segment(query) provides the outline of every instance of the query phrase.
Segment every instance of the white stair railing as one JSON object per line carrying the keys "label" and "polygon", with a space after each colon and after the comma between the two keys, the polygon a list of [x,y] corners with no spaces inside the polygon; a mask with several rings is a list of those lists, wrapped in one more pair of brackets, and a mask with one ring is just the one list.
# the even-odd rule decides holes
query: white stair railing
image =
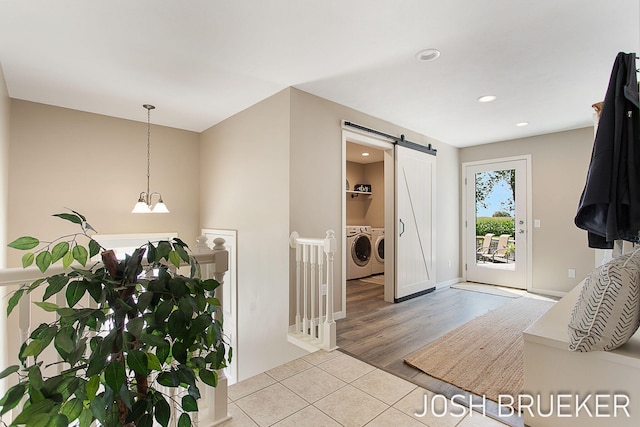
{"label": "white stair railing", "polygon": [[[215,291],[215,296],[222,305],[223,298],[222,291],[223,277],[228,268],[228,251],[224,248],[225,239],[219,238],[214,240],[215,247],[211,249],[206,245],[206,236],[199,236],[192,255],[200,263],[202,278],[212,278],[217,280],[220,284]],[[197,416],[193,418],[194,425],[209,426],[215,426],[231,418],[228,413],[228,382],[223,370],[218,370],[218,386],[214,388],[205,388],[203,398],[199,402],[199,411]],[[30,336],[32,324],[38,325],[40,321],[36,317],[42,313],[31,312],[31,294],[24,294],[14,312],[18,310],[18,331],[12,330],[5,324],[5,331],[0,331],[7,340],[18,339],[23,342]],[[44,276],[36,267],[24,268],[12,268],[0,269],[0,296],[7,290],[26,283],[31,283]],[[17,408],[2,416],[2,421],[9,425],[11,421],[22,409]],[[64,272],[61,266],[52,266],[46,271],[46,276],[50,276]],[[179,414],[174,410],[171,419],[171,425],[175,426]],[[6,299],[0,305],[0,315],[6,315]],[[54,360],[44,360],[44,366],[56,361]],[[8,357],[6,345],[1,351],[5,351],[4,360]],[[58,302],[61,307],[64,303],[64,296]],[[217,313],[218,319],[222,311],[222,306]],[[13,384],[5,384],[6,390]],[[1,365],[0,370],[5,369]],[[42,353],[41,358],[46,354]]]}
{"label": "white stair railing", "polygon": [[296,258],[295,289],[295,305],[296,309],[295,324],[290,327],[290,337],[294,338],[296,343],[303,343],[304,348],[322,349],[330,351],[336,348],[336,325],[334,319],[333,290],[334,282],[334,257],[337,245],[334,230],[328,230],[325,238],[303,238],[295,231],[290,234],[290,247],[295,250]]}

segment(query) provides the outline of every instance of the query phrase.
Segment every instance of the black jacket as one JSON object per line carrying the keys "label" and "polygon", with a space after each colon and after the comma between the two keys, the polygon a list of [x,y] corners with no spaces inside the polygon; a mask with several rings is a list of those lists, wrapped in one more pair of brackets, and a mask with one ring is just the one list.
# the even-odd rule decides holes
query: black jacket
{"label": "black jacket", "polygon": [[639,241],[640,223],[640,123],[639,96],[634,53],[626,54],[621,52],[617,55],[604,101],[596,134],[585,187],[581,196],[575,221],[578,227],[587,230],[589,247],[605,249],[613,248],[613,240]]}

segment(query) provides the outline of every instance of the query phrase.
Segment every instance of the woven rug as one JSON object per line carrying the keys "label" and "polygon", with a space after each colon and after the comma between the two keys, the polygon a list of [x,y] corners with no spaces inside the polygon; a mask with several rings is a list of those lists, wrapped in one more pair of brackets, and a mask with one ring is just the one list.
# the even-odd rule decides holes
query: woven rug
{"label": "woven rug", "polygon": [[492,285],[483,284],[479,283],[463,282],[451,286],[451,288],[471,291],[495,295],[507,297],[512,298],[518,298],[526,294],[525,290],[516,289]]}
{"label": "woven rug", "polygon": [[515,396],[523,390],[523,356],[524,342],[521,333],[552,306],[553,302],[534,298],[522,297],[505,304],[497,309],[475,319],[454,330],[405,359],[406,363],[434,377],[472,393],[497,402],[499,394],[508,394]]}

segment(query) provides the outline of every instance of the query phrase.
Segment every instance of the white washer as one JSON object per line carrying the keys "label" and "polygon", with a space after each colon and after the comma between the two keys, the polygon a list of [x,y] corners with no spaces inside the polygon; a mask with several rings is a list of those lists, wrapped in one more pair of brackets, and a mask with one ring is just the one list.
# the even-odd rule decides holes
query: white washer
{"label": "white washer", "polygon": [[384,273],[384,228],[372,228],[373,255],[371,262],[372,266],[372,274],[379,274]]}
{"label": "white washer", "polygon": [[370,276],[372,273],[371,265],[372,251],[372,238],[370,226],[347,226],[346,230],[347,242],[347,280],[355,279]]}

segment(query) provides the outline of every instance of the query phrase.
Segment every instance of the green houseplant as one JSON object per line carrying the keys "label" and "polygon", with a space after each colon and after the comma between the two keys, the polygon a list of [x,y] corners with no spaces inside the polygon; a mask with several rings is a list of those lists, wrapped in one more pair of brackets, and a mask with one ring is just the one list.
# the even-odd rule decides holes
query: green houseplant
{"label": "green houseplant", "polygon": [[[18,383],[9,389],[0,401],[0,415],[25,402],[11,425],[44,426],[64,426],[76,422],[83,427],[95,421],[104,426],[151,426],[154,420],[167,427],[171,414],[170,399],[174,400],[180,409],[178,426],[191,426],[191,414],[198,410],[199,388],[200,382],[213,387],[217,385],[216,370],[224,368],[231,355],[226,353],[221,321],[215,315],[221,304],[212,294],[218,284],[214,279],[201,279],[199,265],[184,242],[176,238],[170,241],[148,242],[119,262],[113,251],[102,248],[90,235],[91,227],[79,212],[53,215],[79,226],[80,230],[47,243],[26,235],[10,243],[10,247],[26,251],[22,258],[23,268],[35,264],[43,274],[54,263],[61,262],[64,271],[21,286],[9,299],[6,313],[10,314],[22,296],[46,285],[42,301],[33,303],[42,309],[57,314],[55,322],[37,325],[19,351],[20,365],[9,366],[0,373],[0,378],[18,374]],[[38,357],[52,344],[61,360],[57,375],[43,378],[43,361]],[[174,269],[184,263],[190,266],[190,276],[177,275]],[[63,293],[67,306],[60,306],[50,301],[51,297]],[[178,392],[170,396],[161,392],[165,387]],[[101,252],[102,263],[90,261]],[[81,304],[83,297],[90,304]]]}

